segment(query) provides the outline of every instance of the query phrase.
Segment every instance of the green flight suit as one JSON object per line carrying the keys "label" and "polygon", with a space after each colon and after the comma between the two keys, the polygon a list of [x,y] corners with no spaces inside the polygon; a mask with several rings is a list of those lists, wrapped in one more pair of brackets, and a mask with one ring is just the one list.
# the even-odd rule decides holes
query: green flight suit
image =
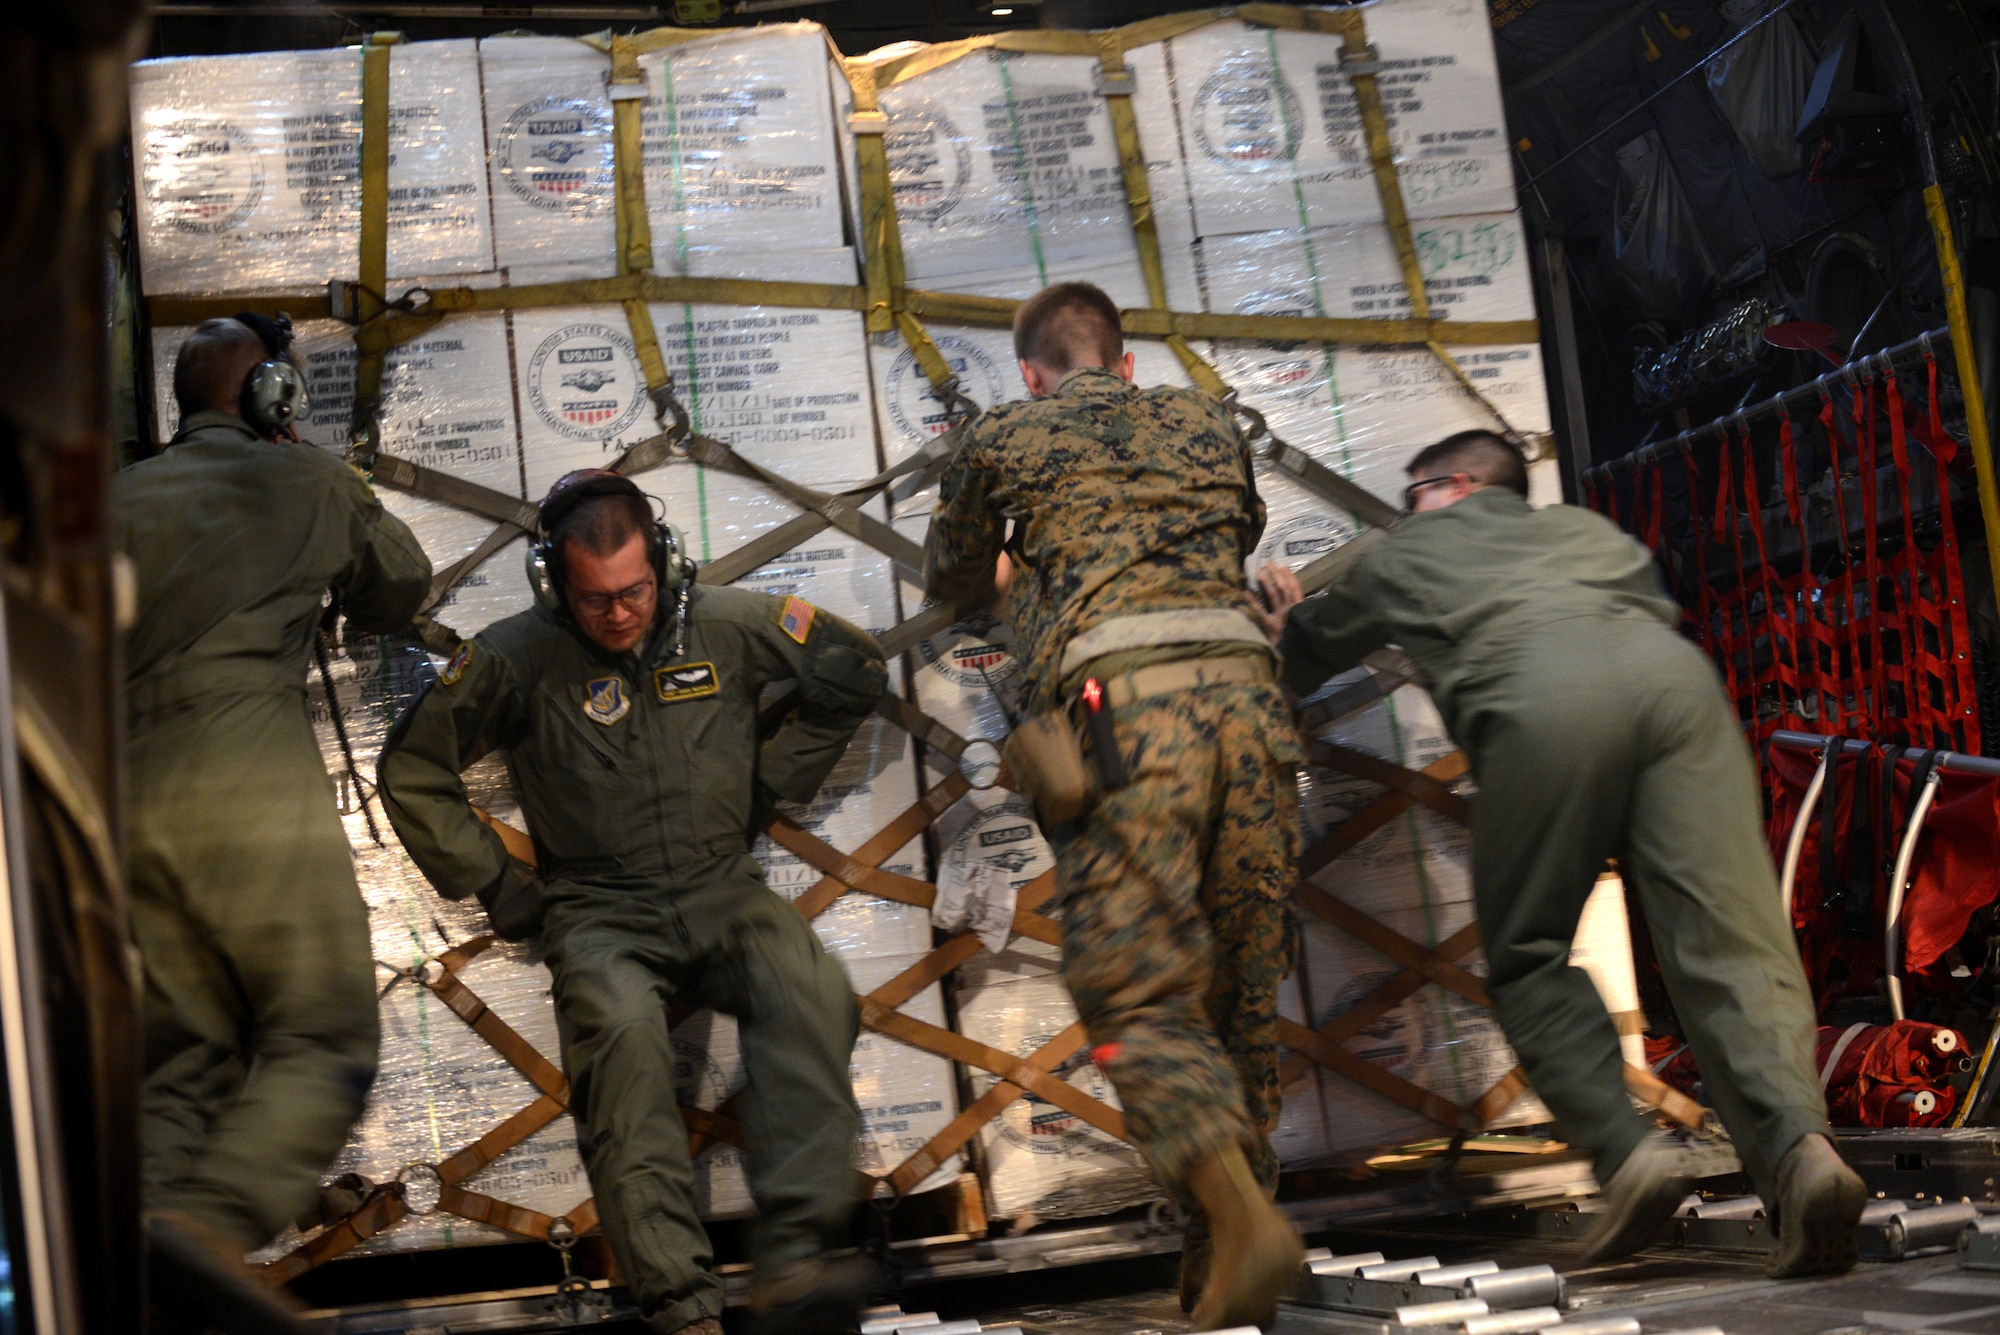
{"label": "green flight suit", "polygon": [[[769,889],[750,845],[776,797],[804,801],[813,796],[887,685],[882,654],[866,633],[808,603],[727,587],[694,588],[684,656],[671,657],[665,615],[637,654],[612,655],[585,639],[566,618],[537,608],[496,623],[469,643],[391,733],[379,770],[386,809],[411,856],[442,895],[507,903],[527,876],[468,808],[460,768],[504,746],[535,843],[547,912],[541,928],[566,1041],[572,1112],[605,1231],[639,1306],[653,1328],[669,1332],[723,1311],[724,1295],[693,1200],[693,1166],[677,1102],[668,1008],[709,1006],[736,1017],[749,1086],[739,1116],[750,1141],[749,1185],[760,1215],[750,1245],[762,1274],[819,1253],[843,1233],[856,1198],[854,1161],[859,1125],[848,1069],[859,1013],[848,979],[797,911]],[[799,681],[797,708],[759,745],[759,700],[768,684]]]}
{"label": "green flight suit", "polygon": [[1644,1135],[1626,1094],[1615,1030],[1592,983],[1567,957],[1583,905],[1607,859],[1615,858],[1638,894],[1679,1019],[1699,1061],[1710,1096],[1760,1193],[1773,1201],[1776,1164],[1803,1135],[1827,1130],[1824,1102],[1814,1076],[1815,1013],[1761,832],[1755,766],[1710,661],[1676,631],[1680,612],[1662,591],[1650,553],[1603,518],[1575,506],[1533,509],[1518,495],[1498,487],[1478,490],[1452,507],[1410,516],[1330,590],[1293,610],[1282,645],[1287,683],[1304,694],[1388,642],[1402,646],[1422,671],[1450,733],[1469,756],[1479,788],[1473,831],[1473,886],[1495,1012],[1530,1081],[1568,1136],[1593,1152],[1603,1182]]}
{"label": "green flight suit", "polygon": [[264,1243],[307,1206],[363,1104],[377,1061],[377,1014],[368,924],[334,794],[306,709],[307,662],[326,590],[337,591],[352,627],[382,633],[405,627],[427,593],[432,569],[413,536],[338,457],[317,447],[261,440],[229,413],[194,413],[166,452],[122,472],[115,485],[117,515],[138,582],[138,620],[127,640],[130,875],[133,929],[145,969],[144,1193],[147,1204],[188,1210],[248,1250]]}

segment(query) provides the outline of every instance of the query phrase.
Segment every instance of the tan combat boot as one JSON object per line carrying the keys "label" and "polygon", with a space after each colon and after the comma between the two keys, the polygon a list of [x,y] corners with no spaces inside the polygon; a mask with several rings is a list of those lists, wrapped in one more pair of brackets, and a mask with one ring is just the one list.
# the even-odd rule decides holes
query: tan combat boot
{"label": "tan combat boot", "polygon": [[1199,1164],[1187,1180],[1188,1189],[1208,1215],[1214,1250],[1207,1280],[1191,1318],[1194,1331],[1213,1331],[1248,1325],[1269,1326],[1275,1318],[1277,1300],[1292,1287],[1303,1261],[1304,1247],[1291,1224],[1263,1193],[1240,1146],[1232,1146]]}
{"label": "tan combat boot", "polygon": [[1790,1149],[1778,1166],[1774,1218],[1779,1237],[1767,1261],[1767,1274],[1774,1279],[1841,1273],[1855,1266],[1858,1258],[1858,1225],[1867,1197],[1865,1183],[1846,1165],[1827,1136],[1809,1133]]}

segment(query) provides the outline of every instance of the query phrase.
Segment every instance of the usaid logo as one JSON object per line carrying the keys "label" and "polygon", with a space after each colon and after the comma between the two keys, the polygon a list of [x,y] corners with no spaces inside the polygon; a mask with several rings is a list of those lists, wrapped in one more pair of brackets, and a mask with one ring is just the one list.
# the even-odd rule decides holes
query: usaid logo
{"label": "usaid logo", "polygon": [[614,178],[610,117],[602,106],[580,99],[550,96],[516,109],[501,128],[493,151],[495,170],[518,198],[536,208],[554,211],[582,211],[609,197]]}
{"label": "usaid logo", "polygon": [[970,176],[970,154],[967,141],[953,121],[935,105],[925,100],[890,109],[884,145],[897,215],[904,223],[914,220],[937,224],[962,201]]}
{"label": "usaid logo", "polygon": [[[1310,397],[1326,385],[1327,359],[1334,354],[1323,344],[1292,341],[1248,343],[1234,342],[1220,345],[1228,379],[1257,401],[1296,402]],[[1303,289],[1253,291],[1235,303],[1235,309],[1242,314],[1299,318],[1317,316],[1321,311],[1309,292]]]}
{"label": "usaid logo", "polygon": [[1257,171],[1296,157],[1300,104],[1295,94],[1279,78],[1271,62],[1263,57],[1235,56],[1221,63],[1199,89],[1195,97],[1192,117],[1195,140],[1206,157],[1230,169]]}
{"label": "usaid logo", "polygon": [[926,664],[957,686],[974,689],[999,688],[1019,674],[1020,664],[1014,656],[1012,632],[1003,621],[982,611],[952,624],[945,632],[919,642],[918,649]]}
{"label": "usaid logo", "polygon": [[245,221],[264,197],[265,178],[262,160],[248,138],[234,123],[211,118],[187,118],[149,127],[145,133],[141,171],[141,188],[152,205],[155,219],[162,225],[190,234],[221,233]]}
{"label": "usaid logo", "polygon": [[[913,449],[948,429],[949,423],[945,408],[931,393],[931,384],[907,346],[894,359],[885,378],[884,401],[891,420],[906,447]],[[1007,398],[1001,361],[977,344],[957,334],[934,335],[934,343],[965,394],[985,408]]]}
{"label": "usaid logo", "polygon": [[531,359],[528,371],[528,398],[540,419],[556,432],[575,440],[601,440],[616,436],[636,422],[645,403],[642,380],[637,369],[634,350],[627,332],[603,324],[578,324],[565,327],[544,340]]}

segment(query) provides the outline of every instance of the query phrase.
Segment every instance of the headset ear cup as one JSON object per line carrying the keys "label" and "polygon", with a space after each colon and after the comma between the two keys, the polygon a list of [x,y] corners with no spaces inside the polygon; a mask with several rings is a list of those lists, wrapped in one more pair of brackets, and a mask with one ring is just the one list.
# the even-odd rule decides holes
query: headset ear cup
{"label": "headset ear cup", "polygon": [[684,539],[677,526],[663,522],[656,525],[658,540],[658,558],[656,574],[663,594],[671,596],[677,595],[687,576]]}
{"label": "headset ear cup", "polygon": [[562,601],[556,574],[551,568],[546,544],[543,540],[529,542],[526,557],[526,573],[529,586],[537,603],[551,612],[559,610]]}
{"label": "headset ear cup", "polygon": [[262,435],[275,436],[294,426],[306,414],[308,403],[307,384],[299,370],[288,362],[273,359],[261,362],[249,373],[240,396],[240,405],[244,420]]}

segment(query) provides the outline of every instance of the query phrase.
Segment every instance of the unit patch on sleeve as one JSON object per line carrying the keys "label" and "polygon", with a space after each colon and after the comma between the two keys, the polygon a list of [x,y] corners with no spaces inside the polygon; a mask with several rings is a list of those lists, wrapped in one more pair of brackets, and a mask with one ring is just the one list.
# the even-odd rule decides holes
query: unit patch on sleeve
{"label": "unit patch on sleeve", "polygon": [[789,596],[784,603],[779,621],[780,628],[798,644],[803,645],[806,641],[817,609],[814,605],[795,596]]}
{"label": "unit patch on sleeve", "polygon": [[713,662],[697,662],[663,667],[656,670],[655,681],[658,698],[665,703],[674,703],[716,695],[719,691],[719,675]]}
{"label": "unit patch on sleeve", "polygon": [[614,676],[591,680],[586,686],[585,715],[594,721],[606,726],[614,725],[627,714],[631,706],[630,696],[621,678]]}
{"label": "unit patch on sleeve", "polygon": [[474,657],[474,643],[468,640],[462,642],[441,670],[438,679],[443,686],[449,687],[455,685],[461,678]]}

